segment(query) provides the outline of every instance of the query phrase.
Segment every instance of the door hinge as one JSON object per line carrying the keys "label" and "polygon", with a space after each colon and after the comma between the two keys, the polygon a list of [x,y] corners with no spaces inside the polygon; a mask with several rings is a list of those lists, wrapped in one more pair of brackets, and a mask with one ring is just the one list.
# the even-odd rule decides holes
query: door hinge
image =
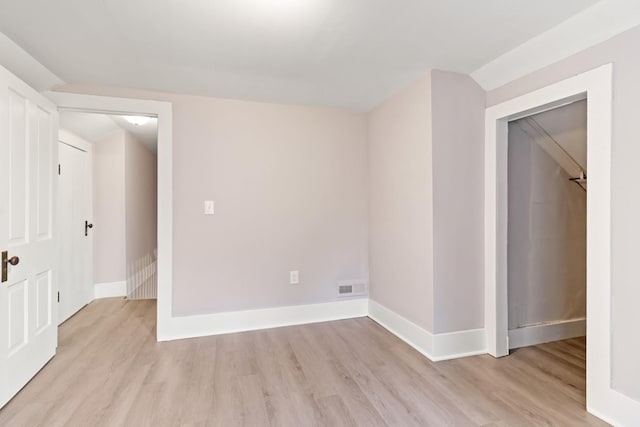
{"label": "door hinge", "polygon": [[59,304],[60,300],[60,293],[58,290],[57,295],[57,301]]}
{"label": "door hinge", "polygon": [[58,174],[61,175],[61,164],[59,164],[58,167]]}

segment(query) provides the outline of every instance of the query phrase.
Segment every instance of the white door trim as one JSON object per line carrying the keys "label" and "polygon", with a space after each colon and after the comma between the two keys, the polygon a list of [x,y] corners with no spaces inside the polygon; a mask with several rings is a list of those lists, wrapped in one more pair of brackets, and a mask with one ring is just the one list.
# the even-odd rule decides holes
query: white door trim
{"label": "white door trim", "polygon": [[588,144],[589,196],[587,202],[587,321],[587,407],[588,411],[614,424],[629,425],[637,421],[640,404],[616,391],[611,386],[611,210],[612,77],[613,67],[611,63],[486,109],[485,140],[485,322],[488,352],[496,357],[508,355],[507,280],[507,162],[508,121],[587,97],[588,123],[587,136]]}
{"label": "white door trim", "polygon": [[108,97],[58,92],[47,92],[46,96],[58,105],[59,110],[64,110],[116,114],[143,115],[157,116],[158,122],[158,179],[157,222],[158,226],[157,291],[157,338],[160,342],[166,336],[173,319],[172,314],[172,232],[173,226],[172,211],[172,104],[168,102],[136,99]]}

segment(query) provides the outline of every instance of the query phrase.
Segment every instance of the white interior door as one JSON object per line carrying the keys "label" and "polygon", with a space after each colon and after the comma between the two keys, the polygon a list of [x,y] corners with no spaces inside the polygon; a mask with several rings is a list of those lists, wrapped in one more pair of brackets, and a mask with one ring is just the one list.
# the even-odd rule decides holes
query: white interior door
{"label": "white interior door", "polygon": [[58,309],[58,324],[62,323],[91,301],[93,294],[93,282],[92,257],[93,243],[91,197],[92,178],[91,169],[91,145],[67,132],[60,131],[58,182],[58,227],[60,239],[60,249]]}
{"label": "white interior door", "polygon": [[53,297],[57,291],[57,267],[55,213],[56,192],[55,167],[57,163],[57,137],[58,116],[55,106],[4,68],[0,67],[0,251],[7,251],[8,258],[15,257],[16,266],[3,262],[4,277],[0,285],[0,407],[4,406],[55,354],[57,343],[57,306]]}

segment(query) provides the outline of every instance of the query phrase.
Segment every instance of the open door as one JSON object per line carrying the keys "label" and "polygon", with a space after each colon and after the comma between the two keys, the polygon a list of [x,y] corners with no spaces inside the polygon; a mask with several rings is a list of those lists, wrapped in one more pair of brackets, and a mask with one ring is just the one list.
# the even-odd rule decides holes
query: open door
{"label": "open door", "polygon": [[57,250],[54,208],[56,191],[58,114],[54,105],[7,70],[0,66],[0,250],[2,254],[2,280],[0,284],[0,408],[7,403],[55,354],[57,343]]}

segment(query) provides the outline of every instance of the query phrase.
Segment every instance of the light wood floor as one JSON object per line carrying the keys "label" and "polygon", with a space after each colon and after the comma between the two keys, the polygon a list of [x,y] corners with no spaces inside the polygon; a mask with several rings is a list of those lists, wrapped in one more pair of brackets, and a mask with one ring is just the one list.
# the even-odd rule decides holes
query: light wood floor
{"label": "light wood floor", "polygon": [[60,327],[58,354],[0,413],[0,426],[186,426],[207,425],[226,426],[344,426],[412,426],[550,426],[607,425],[585,412],[585,340],[576,339],[522,349],[503,359],[482,356],[432,363],[368,318],[332,322],[162,343],[155,343],[155,304],[151,301],[108,300],[96,300]]}

